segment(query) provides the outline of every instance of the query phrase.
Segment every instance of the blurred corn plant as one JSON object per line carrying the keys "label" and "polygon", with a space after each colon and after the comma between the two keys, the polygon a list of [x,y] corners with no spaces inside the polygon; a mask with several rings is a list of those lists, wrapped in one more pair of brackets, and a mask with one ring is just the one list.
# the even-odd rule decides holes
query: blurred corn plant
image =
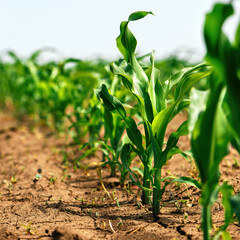
{"label": "blurred corn plant", "polygon": [[[62,62],[58,65],[60,73],[59,78],[64,80],[68,84],[66,90],[69,106],[68,110],[65,114],[70,123],[69,130],[75,143],[79,144],[83,139],[86,134],[89,133],[89,138],[94,138],[98,132],[100,127],[99,114],[101,115],[101,110],[99,109],[99,105],[93,93],[94,88],[99,85],[99,81],[104,73],[104,65],[98,66],[98,63],[91,62],[84,62],[80,60],[76,59],[67,59]],[[74,67],[68,68],[72,63]]]}
{"label": "blurred corn plant", "polygon": [[8,89],[8,85],[6,80],[7,78],[6,74],[7,64],[0,59],[0,109],[4,109],[6,108],[6,104],[8,97],[9,99],[8,93],[9,95]]}
{"label": "blurred corn plant", "polygon": [[[183,152],[177,147],[177,143],[180,136],[188,134],[187,122],[182,123],[178,130],[170,135],[166,144],[164,144],[164,139],[166,130],[169,123],[175,116],[189,105],[189,100],[183,98],[194,84],[211,73],[211,69],[204,63],[193,67],[184,69],[172,76],[170,79],[161,81],[159,70],[155,68],[154,61],[154,52],[150,56],[151,64],[149,68],[143,69],[136,57],[135,53],[137,42],[134,36],[128,28],[128,24],[133,21],[139,20],[152,12],[136,12],[130,15],[128,21],[121,22],[120,29],[120,34],[116,41],[118,48],[123,55],[124,59],[112,63],[111,66],[113,73],[121,77],[124,86],[136,100],[136,110],[141,117],[141,122],[144,130],[140,131],[138,127],[139,122],[133,117],[128,115],[124,105],[119,99],[109,93],[104,83],[96,92],[97,96],[103,103],[107,110],[119,116],[125,124],[127,134],[131,142],[124,144],[121,153],[121,160],[123,165],[128,172],[133,183],[142,189],[142,200],[143,204],[149,203],[153,191],[153,214],[156,218],[160,209],[160,202],[165,189],[169,182],[163,183],[166,179],[162,179],[161,174],[162,168],[173,155]],[[133,151],[140,159],[144,167],[143,172],[143,179],[142,184],[138,176],[131,168],[129,158]],[[174,98],[168,103],[168,97],[172,92],[174,88]]]}
{"label": "blurred corn plant", "polygon": [[98,86],[100,81],[106,76],[106,72],[105,68],[106,62],[102,60],[96,61],[85,61],[70,58],[58,63],[56,67],[52,68],[52,72],[47,81],[45,80],[41,81],[41,87],[45,88],[42,92],[41,96],[47,94],[43,100],[43,102],[49,105],[46,109],[47,109],[55,124],[59,122],[61,127],[67,118],[70,122],[69,130],[71,130],[72,136],[76,144],[79,144],[88,131],[89,135],[89,138],[95,138],[98,133],[99,125],[99,115],[101,112],[96,104],[97,103],[96,98],[93,93],[93,89]]}
{"label": "blurred corn plant", "polygon": [[6,105],[6,102],[11,102],[11,105],[13,105],[15,116],[22,119],[25,114],[33,114],[35,111],[35,107],[34,102],[36,90],[36,83],[32,77],[30,73],[29,69],[25,60],[19,58],[15,53],[10,51],[8,55],[11,59],[11,61],[6,63],[1,63],[1,86],[0,90],[2,105]]}
{"label": "blurred corn plant", "polygon": [[235,40],[232,44],[222,30],[223,25],[229,16],[233,14],[233,8],[232,4],[228,4],[216,3],[212,11],[206,15],[204,30],[204,34],[207,51],[206,57],[206,61],[213,66],[213,72],[209,77],[207,84],[206,91],[195,89],[191,90],[191,101],[189,113],[189,130],[191,138],[191,145],[194,158],[199,170],[201,182],[188,180],[192,184],[201,189],[202,193],[200,202],[202,206],[202,227],[205,240],[211,239],[212,222],[211,211],[211,207],[217,199],[219,193],[222,193],[222,202],[225,209],[225,223],[213,234],[213,239],[218,239],[221,235],[223,239],[231,239],[230,235],[227,231],[228,226],[233,220],[234,211],[239,220],[240,202],[239,196],[233,196],[233,187],[226,182],[219,186],[220,171],[219,173],[219,166],[223,157],[228,154],[228,147],[230,142],[239,152],[239,141],[240,133],[239,128],[240,112],[239,107],[240,97],[239,93],[240,87],[240,24],[235,34]]}
{"label": "blurred corn plant", "polygon": [[68,83],[66,80],[59,77],[58,64],[55,62],[48,62],[44,64],[39,64],[37,60],[39,56],[43,51],[39,50],[34,53],[27,62],[27,66],[30,72],[32,78],[36,84],[35,94],[34,98],[35,114],[36,118],[54,129],[58,131],[62,130],[65,115],[65,111],[69,103],[69,100],[66,93],[66,89],[68,88]]}

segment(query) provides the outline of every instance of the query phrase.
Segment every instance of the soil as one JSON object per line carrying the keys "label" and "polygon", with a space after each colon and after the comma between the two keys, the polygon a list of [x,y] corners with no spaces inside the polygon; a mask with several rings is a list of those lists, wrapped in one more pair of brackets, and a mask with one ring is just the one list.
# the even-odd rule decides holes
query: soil
{"label": "soil", "polygon": [[[0,213],[0,240],[33,239],[49,240],[54,239],[65,240],[84,239],[152,239],[172,239],[202,239],[201,224],[201,209],[199,203],[200,191],[186,185],[172,184],[168,186],[163,198],[163,205],[158,220],[154,220],[148,206],[142,206],[139,192],[136,187],[121,187],[118,178],[111,178],[109,168],[102,169],[102,176],[103,182],[112,199],[105,193],[100,184],[97,169],[101,159],[98,153],[82,161],[81,169],[76,169],[68,162],[63,163],[64,159],[71,159],[73,154],[79,154],[75,146],[71,146],[70,141],[63,137],[56,136],[43,128],[29,128],[27,123],[19,123],[10,115],[3,112],[0,116]],[[192,162],[180,156],[174,156],[163,169],[163,175],[187,176],[198,177],[196,168]],[[221,181],[228,180],[233,185],[235,192],[240,192],[240,170],[233,159],[239,160],[239,155],[233,151],[223,161],[221,167]],[[223,224],[224,212],[220,200],[212,207],[214,229]],[[236,221],[227,228],[233,239],[240,239],[240,228]],[[179,126],[185,117],[180,115],[171,124],[168,130],[168,134]],[[189,148],[189,141],[187,137],[182,137],[178,145],[181,149],[185,150]]]}

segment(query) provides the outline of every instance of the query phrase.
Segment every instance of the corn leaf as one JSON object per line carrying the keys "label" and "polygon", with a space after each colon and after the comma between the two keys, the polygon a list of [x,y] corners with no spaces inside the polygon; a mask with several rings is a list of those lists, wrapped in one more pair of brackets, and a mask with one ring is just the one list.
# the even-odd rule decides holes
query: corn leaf
{"label": "corn leaf", "polygon": [[[122,79],[124,86],[132,92],[133,90],[136,94],[141,95],[141,88],[138,88],[138,84],[134,90],[133,80],[131,76],[129,75],[129,71],[133,76],[134,70],[131,65],[127,65],[126,61],[124,65],[124,61],[119,67],[116,63],[117,62],[112,62],[110,66],[113,73],[117,75],[122,77]],[[127,68],[128,66],[128,70]],[[121,66],[122,65],[124,66]]]}
{"label": "corn leaf", "polygon": [[223,229],[226,230],[225,227],[225,225],[227,229],[227,226],[231,223],[233,214],[233,209],[231,205],[230,199],[234,191],[233,192],[233,187],[227,184],[227,182],[224,182],[220,187],[219,191],[221,192],[223,197],[222,198],[222,203],[224,207],[225,211],[225,217],[224,221],[225,221]]}
{"label": "corn leaf", "polygon": [[190,97],[191,101],[189,109],[190,115],[189,113],[188,122],[188,126],[189,132],[192,132],[193,130],[199,115],[202,111],[205,111],[206,107],[206,102],[208,97],[209,91],[202,91],[195,88],[193,88],[190,93]]}
{"label": "corn leaf", "polygon": [[162,86],[160,82],[160,71],[154,67],[154,59],[155,59],[154,55],[154,51],[151,56],[151,64],[152,64],[151,68],[150,68],[145,71],[148,76],[148,77],[150,80],[149,86],[148,90],[152,104],[152,105],[157,112],[157,113],[164,109],[166,106],[164,95],[164,92]]}
{"label": "corn leaf", "polygon": [[104,118],[105,134],[105,138],[106,136],[109,137],[111,140],[112,138],[112,133],[114,126],[112,113],[106,108],[105,107],[104,114]]}
{"label": "corn leaf", "polygon": [[[207,68],[206,69],[207,65],[203,63],[192,68],[184,74],[178,83],[175,93],[174,98],[175,96],[175,101],[179,101],[193,86],[194,85],[202,79],[210,75],[212,71],[212,69],[211,68]],[[204,70],[205,68],[205,71],[196,72],[194,71],[200,70]]]}
{"label": "corn leaf", "polygon": [[107,89],[106,85],[103,84],[100,88],[95,90],[95,93],[98,98],[98,99],[103,101],[105,107],[111,112],[117,113],[121,116],[120,117],[124,119],[126,116],[126,112],[121,102],[115,97],[109,94],[108,90]]}
{"label": "corn leaf", "polygon": [[203,188],[202,187],[202,184],[198,181],[195,179],[194,179],[187,177],[181,177],[176,179],[175,179],[171,182],[176,182],[188,184],[188,185],[193,186],[199,189]]}
{"label": "corn leaf", "polygon": [[227,18],[233,14],[233,8],[231,4],[225,4],[219,3],[215,5],[212,11],[213,12],[208,13],[206,16],[204,28],[204,36],[207,49],[207,57],[210,58],[215,58],[217,59],[221,54],[221,50],[222,50],[219,45],[219,42],[222,40],[223,34],[221,30],[223,24]]}
{"label": "corn leaf", "polygon": [[138,12],[131,14],[129,18],[129,21],[125,21],[121,23],[120,28],[120,34],[117,38],[116,40],[118,49],[122,54],[123,55],[126,62],[130,64],[133,68],[136,74],[136,78],[133,79],[135,85],[139,85],[136,87],[141,89],[140,93],[142,93],[147,92],[148,86],[148,79],[145,73],[140,65],[137,60],[135,54],[136,47],[137,45],[137,41],[136,39],[130,30],[129,31],[128,25],[130,21],[134,21],[142,18],[148,15],[149,14],[153,14],[150,12]]}
{"label": "corn leaf", "polygon": [[141,150],[143,149],[142,142],[142,136],[140,131],[139,131],[135,122],[132,118],[126,116],[126,112],[121,102],[115,97],[110,94],[109,93],[105,85],[103,84],[100,88],[95,90],[96,96],[97,94],[98,99],[102,101],[104,105],[110,112],[117,113],[125,123],[128,136],[133,143]]}
{"label": "corn leaf", "polygon": [[240,115],[239,105],[240,99],[239,91],[240,89],[240,78],[239,73],[240,65],[239,67],[240,57],[239,51],[240,39],[240,27],[238,26],[235,37],[234,45],[231,44],[225,35],[222,30],[223,24],[229,16],[233,15],[233,6],[230,4],[222,4],[218,3],[220,4],[216,4],[211,13],[207,14],[204,30],[204,35],[207,48],[207,60],[214,66],[221,77],[227,86],[227,101],[231,110],[229,116],[228,114],[228,119],[232,126],[232,128],[240,137],[240,121],[239,123]]}
{"label": "corn leaf", "polygon": [[139,12],[135,12],[130,15],[128,21],[133,21],[138,20],[142,18],[143,18],[149,14],[153,14],[152,15],[154,14],[151,12],[141,11],[137,11]]}
{"label": "corn leaf", "polygon": [[171,134],[168,139],[165,150],[163,151],[167,153],[168,151],[176,146],[180,136],[183,136],[188,134],[188,122],[187,120],[183,122],[179,127],[176,132],[171,133]]}
{"label": "corn leaf", "polygon": [[175,104],[172,105],[166,108],[157,114],[157,115],[154,119],[152,123],[152,127],[153,135],[157,137],[156,138],[160,148],[161,150],[163,147],[163,143],[166,129],[169,122],[172,117],[173,112],[175,107]]}
{"label": "corn leaf", "polygon": [[159,164],[160,164],[162,154],[162,150],[159,145],[155,137],[154,138],[152,127],[150,123],[148,122],[147,121],[147,126],[149,134],[150,140],[151,138],[151,143],[150,147],[151,147],[153,151],[154,161],[154,166],[155,170],[156,168],[160,168]]}
{"label": "corn leaf", "polygon": [[[191,102],[190,112],[189,113],[193,122],[195,122],[193,130],[188,129],[192,131],[191,133],[191,142],[192,150],[194,157],[199,169],[202,181],[204,183],[207,181],[213,181],[212,184],[218,182],[218,166],[223,157],[228,153],[228,144],[230,137],[228,129],[228,124],[225,117],[224,113],[219,102],[221,99],[221,86],[215,88],[208,97],[205,101],[205,106],[200,107],[196,101]],[[199,108],[204,110],[198,114],[194,111]]]}
{"label": "corn leaf", "polygon": [[135,185],[141,188],[142,188],[142,186],[139,179],[137,174],[132,171],[129,166],[129,161],[128,163],[129,155],[130,155],[132,151],[132,147],[131,144],[127,144],[129,143],[125,144],[124,145],[121,152],[121,161],[124,167],[129,173],[130,178],[134,184]]}
{"label": "corn leaf", "polygon": [[229,239],[231,240],[231,236],[229,234],[226,230],[230,223],[234,221],[233,218],[233,209],[231,203],[231,199],[233,192],[233,187],[227,184],[227,182],[225,182],[220,186],[218,187],[216,192],[221,192],[223,197],[222,198],[222,203],[225,210],[225,215],[224,224],[220,226],[214,235],[213,240],[218,240],[221,235],[223,239]]}
{"label": "corn leaf", "polygon": [[231,204],[231,205],[236,216],[240,224],[240,195],[235,195],[230,198]]}

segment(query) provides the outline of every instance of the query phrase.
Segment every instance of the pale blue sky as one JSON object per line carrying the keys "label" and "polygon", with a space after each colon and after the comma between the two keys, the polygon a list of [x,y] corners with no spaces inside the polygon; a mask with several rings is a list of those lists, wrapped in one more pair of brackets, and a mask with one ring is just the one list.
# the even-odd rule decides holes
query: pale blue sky
{"label": "pale blue sky", "polygon": [[[0,0],[0,29],[1,33],[0,42],[0,53],[6,50],[11,49],[15,51],[22,56],[27,56],[33,51],[42,47],[54,47],[60,50],[65,56],[72,57],[85,58],[105,57],[111,59],[118,57],[120,55],[116,46],[115,40],[119,33],[119,26],[122,20],[126,20],[131,12],[142,10],[151,11],[157,16],[149,16],[137,22],[131,23],[130,27],[138,41],[138,53],[144,54],[155,50],[158,58],[165,56],[175,51],[186,53],[190,50],[195,52],[195,57],[202,57],[205,51],[202,34],[203,23],[206,12],[208,12],[216,1],[212,0],[125,0],[118,1],[110,0],[13,0]],[[226,31],[230,33],[234,32],[236,27],[237,19],[240,15],[240,1],[235,1],[236,11],[235,16],[227,26]]]}

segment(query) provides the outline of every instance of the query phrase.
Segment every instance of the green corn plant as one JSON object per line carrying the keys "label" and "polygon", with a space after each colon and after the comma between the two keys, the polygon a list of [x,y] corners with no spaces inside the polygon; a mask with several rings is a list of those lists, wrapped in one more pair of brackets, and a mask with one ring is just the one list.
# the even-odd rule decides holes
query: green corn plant
{"label": "green corn plant", "polygon": [[96,139],[84,144],[79,148],[82,149],[88,146],[91,147],[78,159],[83,159],[89,155],[93,154],[96,150],[101,151],[103,155],[99,170],[105,166],[109,165],[111,169],[111,177],[116,177],[117,166],[121,171],[120,183],[123,184],[126,176],[126,172],[122,171],[123,167],[119,160],[122,147],[124,141],[122,141],[123,133],[125,129],[125,125],[121,120],[119,116],[112,114],[108,109],[104,109],[104,113],[101,117],[104,121],[103,125],[105,134],[103,140],[98,140]]}
{"label": "green corn plant", "polygon": [[[120,154],[124,140],[123,139],[123,135],[125,128],[125,126],[120,117],[115,114],[113,114],[107,109],[102,109],[103,105],[98,101],[94,101],[94,105],[90,108],[93,111],[88,115],[90,116],[89,123],[96,115],[95,107],[97,107],[101,110],[99,115],[96,120],[102,122],[97,129],[95,125],[92,126],[98,138],[89,138],[89,142],[82,145],[81,148],[82,149],[87,146],[90,146],[90,149],[80,157],[81,159],[98,150],[102,151],[103,155],[102,163],[101,164],[101,168],[109,164],[111,168],[111,176],[115,178],[116,174],[117,168],[121,170],[121,174],[120,179],[121,185],[123,185],[127,174],[124,170],[122,165],[119,159],[120,158]],[[114,76],[112,80],[113,80],[110,86],[113,93],[123,99],[127,102],[128,94],[122,94],[126,92],[121,90],[123,89],[118,89],[118,85],[119,79]],[[104,137],[99,136],[100,130],[104,130]],[[128,111],[131,116],[131,106]]]}
{"label": "green corn plant", "polygon": [[[128,142],[128,138],[124,135],[125,125],[124,123],[118,115],[114,114],[105,107],[103,120],[104,126],[104,142],[107,143],[107,147],[104,149],[107,150],[107,154],[103,152],[103,161],[102,166],[109,164],[111,168],[111,176],[116,176],[117,166],[120,170],[120,182],[123,187],[127,173],[120,161],[120,154],[122,150],[123,145]],[[113,74],[112,82],[110,85],[110,92],[125,102],[125,106],[128,108],[127,111],[130,116],[134,115],[134,108],[127,104],[131,99],[128,92],[122,87],[119,88],[120,84],[119,83],[121,79]],[[104,161],[106,157],[107,161]],[[111,159],[110,157],[111,154]]]}
{"label": "green corn plant", "polygon": [[61,121],[66,103],[66,99],[63,100],[58,96],[63,95],[56,80],[56,72],[57,64],[53,62],[49,62],[44,64],[39,64],[37,59],[41,53],[46,50],[42,49],[35,52],[27,59],[21,59],[13,52],[9,52],[9,56],[13,59],[13,63],[5,64],[6,67],[4,76],[5,78],[5,88],[8,93],[7,94],[13,103],[14,111],[18,117],[23,118],[26,114],[32,119],[48,122],[49,115],[51,115],[57,125]]}
{"label": "green corn plant", "polygon": [[[48,63],[43,65],[39,65],[36,60],[36,54],[34,54],[34,61],[30,58],[32,60],[28,65],[33,78],[37,80],[37,94],[36,105],[38,106],[37,113],[48,125],[54,125],[56,131],[65,130],[66,118],[70,122],[69,131],[73,140],[77,144],[79,144],[88,132],[90,141],[97,138],[101,124],[99,120],[102,113],[101,107],[100,107],[92,89],[98,86],[99,79],[101,79],[106,76],[105,62],[98,61],[94,62],[87,62],[77,59],[69,58],[57,63]],[[42,53],[39,50],[37,54]]]}
{"label": "green corn plant", "polygon": [[201,199],[202,211],[202,227],[205,240],[211,239],[212,220],[211,215],[211,207],[218,197],[218,193],[222,192],[222,202],[225,209],[225,222],[214,235],[212,239],[217,239],[221,236],[225,239],[231,239],[229,234],[226,229],[233,220],[233,213],[234,211],[239,219],[239,197],[232,197],[233,192],[233,188],[225,182],[219,186],[220,171],[219,173],[219,166],[224,156],[228,154],[228,146],[231,141],[239,152],[239,125],[240,113],[238,104],[240,99],[237,93],[240,89],[240,77],[239,73],[240,67],[240,50],[240,31],[238,27],[234,44],[231,44],[222,30],[223,24],[229,16],[233,14],[233,8],[231,4],[215,4],[212,11],[206,15],[204,30],[204,34],[207,51],[206,59],[213,67],[213,72],[209,78],[207,91],[200,91],[194,88],[191,93],[191,101],[189,113],[190,117],[189,124],[189,129],[191,137],[191,145],[194,158],[199,170],[201,181],[198,186],[202,191]]}
{"label": "green corn plant", "polygon": [[[98,80],[101,76],[102,66],[98,66],[98,64],[89,63],[76,59],[66,59],[58,65],[59,70],[60,74],[60,79],[67,83],[66,93],[68,101],[68,106],[70,106],[70,111],[65,114],[70,123],[68,130],[71,132],[73,140],[77,145],[81,142],[87,133],[89,133],[89,139],[94,138],[99,130],[100,126],[99,120],[99,115],[101,116],[101,111],[97,100],[93,93],[93,89],[98,85]],[[74,66],[70,68],[66,68],[68,64],[74,64]]]}
{"label": "green corn plant", "polygon": [[[39,78],[39,99],[38,103],[43,107],[39,109],[38,115],[53,119],[52,120],[58,130],[65,127],[63,125],[67,117],[71,124],[70,129],[74,129],[75,136],[72,137],[78,144],[85,135],[87,130],[83,125],[88,126],[86,117],[88,114],[88,108],[92,95],[92,89],[97,86],[99,75],[97,66],[91,66],[90,63],[86,63],[78,59],[69,58],[71,59],[66,59],[58,63],[51,64],[46,64],[37,69],[37,65],[31,65],[31,71],[34,76]],[[71,112],[66,112],[68,108]],[[83,128],[86,132],[82,131]]]}
{"label": "green corn plant", "polygon": [[220,229],[225,230],[232,219],[232,210],[229,206],[229,199],[233,191],[232,187],[225,183],[220,186],[218,184],[220,175],[219,170],[219,165],[224,156],[228,153],[228,144],[231,138],[229,131],[228,123],[222,108],[223,100],[224,90],[214,74],[209,78],[211,86],[208,91],[191,90],[191,101],[189,113],[190,117],[189,124],[189,128],[191,139],[191,147],[195,161],[199,170],[201,182],[195,184],[202,192],[201,200],[200,202],[202,206],[202,227],[204,234],[204,239],[210,239],[210,235],[212,223],[211,216],[211,208],[213,204],[217,199],[219,191],[223,193],[223,203],[226,211],[225,218],[225,225]]}
{"label": "green corn plant", "polygon": [[[111,170],[111,176],[116,176],[116,171],[121,169],[120,183],[123,184],[125,180],[126,176],[126,171],[123,170],[123,166],[119,160],[122,144],[122,136],[125,129],[125,125],[121,121],[118,115],[113,115],[111,112],[104,108],[102,104],[98,100],[95,95],[91,95],[89,105],[84,108],[79,108],[79,105],[77,105],[81,112],[81,123],[78,119],[74,125],[85,125],[87,132],[89,136],[88,141],[81,145],[80,149],[88,147],[87,151],[86,151],[79,157],[75,160],[79,161],[84,158],[95,153],[96,150],[102,151],[103,157],[102,162],[99,167],[103,167],[110,164]],[[110,87],[110,91],[121,99],[127,103],[132,100],[127,92],[119,83],[120,79],[111,72],[109,64],[104,66],[104,74],[101,74],[98,78],[98,83],[100,84],[105,83]],[[129,109],[129,113],[132,114],[131,106]],[[89,91],[92,92],[92,89]]]}
{"label": "green corn plant", "polygon": [[[139,20],[152,12],[135,12],[129,16],[128,21],[121,22],[120,29],[120,34],[116,41],[118,48],[123,55],[124,59],[117,62],[113,62],[111,66],[113,73],[121,77],[123,85],[132,95],[136,100],[136,108],[141,118],[144,130],[144,132],[140,131],[134,117],[128,116],[124,106],[119,99],[109,93],[105,84],[95,91],[99,99],[110,112],[118,114],[125,124],[127,134],[131,142],[124,145],[122,150],[121,159],[124,166],[130,174],[130,177],[134,184],[138,186],[142,189],[142,200],[143,204],[147,204],[150,200],[151,192],[153,192],[153,214],[156,218],[160,209],[160,202],[167,183],[163,185],[163,180],[161,176],[161,170],[166,161],[176,154],[183,152],[177,147],[177,143],[180,136],[188,134],[186,121],[181,125],[176,132],[172,132],[165,146],[164,139],[166,130],[169,123],[175,116],[189,105],[189,101],[183,98],[194,84],[211,73],[211,69],[204,63],[191,68],[186,68],[174,75],[169,80],[161,81],[159,71],[154,65],[154,51],[151,55],[151,66],[144,70],[137,59],[135,53],[137,42],[134,36],[128,28],[128,24],[133,21]],[[137,175],[131,170],[128,158],[132,151],[136,153],[140,159],[144,167],[143,172],[143,183],[141,184]],[[174,97],[169,104],[168,97],[174,88]]]}
{"label": "green corn plant", "polygon": [[111,113],[108,109],[105,109],[104,114],[104,127],[105,131],[104,142],[109,142],[110,147],[112,154],[112,159],[109,159],[109,155],[107,155],[103,156],[108,158],[108,161],[104,163],[106,164],[110,164],[111,168],[111,176],[114,177],[116,176],[116,166],[119,164],[121,166],[119,163],[119,159],[122,146],[122,142],[121,141],[123,133],[125,129],[125,125],[122,122],[120,117]]}
{"label": "green corn plant", "polygon": [[4,63],[0,58],[0,109],[4,109],[6,107],[6,103],[8,96],[9,98],[8,93],[8,89],[7,72],[7,67],[8,67],[6,63]]}
{"label": "green corn plant", "polygon": [[35,96],[34,95],[36,91],[36,83],[32,77],[30,73],[25,60],[18,57],[14,52],[10,51],[8,54],[10,58],[11,58],[13,62],[4,64],[4,75],[1,75],[3,79],[5,87],[1,90],[5,90],[8,97],[11,101],[12,105],[14,109],[14,113],[17,118],[21,119],[27,114],[34,114],[36,106],[34,103]]}
{"label": "green corn plant", "polygon": [[34,97],[35,109],[35,113],[39,119],[55,130],[61,131],[63,127],[63,123],[65,119],[65,111],[68,105],[68,99],[66,95],[66,88],[68,87],[68,83],[63,79],[59,77],[58,64],[54,62],[50,62],[43,64],[39,64],[37,60],[40,54],[44,53],[44,50],[38,50],[28,59],[27,64],[30,73],[36,84],[36,88]]}

